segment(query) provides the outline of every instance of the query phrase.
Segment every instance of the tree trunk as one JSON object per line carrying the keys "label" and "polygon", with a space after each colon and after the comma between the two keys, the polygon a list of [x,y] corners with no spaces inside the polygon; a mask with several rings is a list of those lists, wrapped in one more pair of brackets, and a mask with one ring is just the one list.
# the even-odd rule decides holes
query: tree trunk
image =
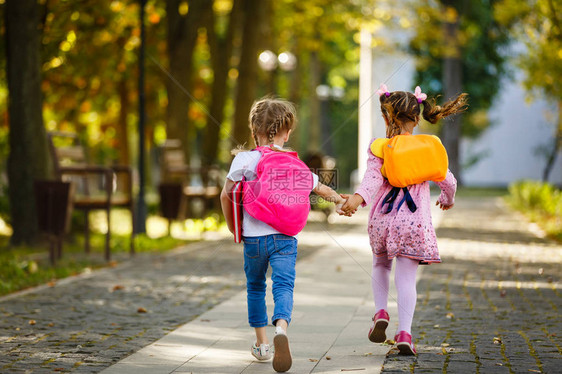
{"label": "tree trunk", "polygon": [[310,106],[310,116],[308,133],[309,133],[307,154],[321,151],[321,124],[320,120],[321,116],[321,110],[320,101],[316,93],[316,89],[321,83],[321,71],[319,59],[317,51],[310,51],[310,94],[309,98]]}
{"label": "tree trunk", "polygon": [[562,147],[562,101],[558,101],[558,120],[554,142],[553,147],[547,158],[547,162],[543,171],[543,182],[548,182],[549,177],[559,152]]}
{"label": "tree trunk", "polygon": [[232,146],[234,147],[248,143],[250,139],[250,130],[248,126],[248,117],[251,106],[255,99],[257,86],[258,70],[258,51],[260,40],[263,38],[261,24],[263,21],[263,11],[266,5],[265,2],[270,0],[247,0],[243,2],[244,22],[242,41],[242,48],[239,66],[239,72],[236,99],[235,100],[235,110],[233,130],[231,134]]}
{"label": "tree trunk", "polygon": [[220,139],[220,131],[224,117],[224,111],[227,95],[227,89],[228,75],[233,48],[233,42],[234,36],[237,32],[239,24],[241,8],[241,4],[240,0],[234,0],[229,19],[228,27],[225,36],[218,36],[215,29],[215,18],[211,2],[207,9],[206,24],[208,39],[211,55],[211,60],[214,76],[211,91],[211,101],[203,141],[202,154],[202,165],[206,166],[214,164],[217,158],[218,146]]}
{"label": "tree trunk", "polygon": [[201,21],[201,11],[206,0],[190,0],[188,11],[184,14],[183,6],[184,0],[166,0],[166,9],[168,21],[168,29],[167,40],[169,64],[169,71],[172,77],[167,80],[168,103],[167,110],[167,138],[172,139],[177,139],[181,140],[187,163],[190,155],[189,123],[188,112],[190,103],[191,85],[191,78],[193,53],[197,38],[197,30]]}
{"label": "tree trunk", "polygon": [[129,112],[130,104],[129,94],[127,84],[127,79],[121,79],[118,86],[120,101],[120,107],[119,118],[116,130],[117,130],[119,164],[124,165],[130,165],[130,158],[128,138],[127,116]]}
{"label": "tree trunk", "polygon": [[10,150],[8,161],[9,196],[13,233],[11,240],[12,244],[31,243],[37,238],[38,229],[33,186],[34,179],[46,179],[49,173],[49,159],[45,129],[43,124],[41,84],[41,72],[39,14],[39,6],[36,0],[7,1],[5,12],[7,72],[9,95],[8,111],[10,127],[9,138]]}
{"label": "tree trunk", "polygon": [[[445,23],[444,27],[446,51],[447,55],[444,57],[443,68],[443,83],[445,100],[451,99],[462,92],[462,64],[460,47],[458,38],[459,20],[457,15],[456,20],[451,20]],[[461,115],[455,115],[445,120],[442,129],[441,137],[444,145],[447,150],[449,159],[449,168],[456,178],[459,184],[462,184],[459,146],[461,134],[462,120]]]}

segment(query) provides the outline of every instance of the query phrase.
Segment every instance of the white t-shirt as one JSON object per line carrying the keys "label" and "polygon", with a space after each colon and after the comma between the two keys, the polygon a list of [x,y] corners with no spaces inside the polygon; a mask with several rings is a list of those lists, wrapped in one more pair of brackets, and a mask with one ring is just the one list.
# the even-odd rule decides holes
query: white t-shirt
{"label": "white t-shirt", "polygon": [[[236,155],[232,162],[227,178],[235,182],[240,181],[245,177],[248,180],[252,180],[256,178],[255,170],[262,154],[258,151],[248,151],[239,153]],[[253,217],[244,209],[243,212],[243,223],[242,230],[243,236],[249,237],[262,236],[281,233],[269,225]],[[318,176],[313,172],[313,189],[318,185]]]}

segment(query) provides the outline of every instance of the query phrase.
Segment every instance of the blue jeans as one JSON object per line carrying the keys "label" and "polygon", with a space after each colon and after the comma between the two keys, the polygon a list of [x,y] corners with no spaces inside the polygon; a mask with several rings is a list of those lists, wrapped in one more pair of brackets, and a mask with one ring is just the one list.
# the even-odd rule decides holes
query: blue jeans
{"label": "blue jeans", "polygon": [[293,291],[296,272],[295,267],[297,255],[297,238],[281,234],[274,234],[265,236],[253,237],[244,237],[244,268],[247,280],[247,295],[248,317],[250,326],[255,328],[267,326],[268,321],[265,297],[266,293],[266,273],[270,263],[272,270],[272,289],[274,300],[274,313],[272,319],[273,325],[279,318],[290,322],[293,306]]}

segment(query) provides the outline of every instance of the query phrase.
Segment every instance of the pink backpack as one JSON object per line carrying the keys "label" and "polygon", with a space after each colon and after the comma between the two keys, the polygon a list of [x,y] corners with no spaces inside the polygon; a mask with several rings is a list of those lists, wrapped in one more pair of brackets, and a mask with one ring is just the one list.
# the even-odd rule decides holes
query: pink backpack
{"label": "pink backpack", "polygon": [[313,186],[313,177],[311,171],[298,157],[296,152],[277,151],[265,146],[256,148],[262,155],[256,167],[256,179],[244,183],[243,206],[251,216],[269,225],[278,231],[286,235],[293,236],[299,233],[305,227],[310,208],[309,196]]}

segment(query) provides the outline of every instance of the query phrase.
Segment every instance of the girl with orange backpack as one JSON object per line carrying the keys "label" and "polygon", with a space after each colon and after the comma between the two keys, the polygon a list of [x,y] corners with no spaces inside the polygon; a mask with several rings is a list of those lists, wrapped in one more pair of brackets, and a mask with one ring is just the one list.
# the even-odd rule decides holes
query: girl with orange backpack
{"label": "girl with orange backpack", "polygon": [[275,305],[271,323],[276,326],[274,339],[273,368],[278,372],[284,372],[290,369],[292,361],[286,329],[291,321],[297,252],[297,234],[304,228],[310,209],[309,196],[312,190],[326,200],[337,204],[338,213],[345,200],[332,189],[318,181],[318,177],[299,159],[297,153],[282,149],[296,123],[296,113],[293,105],[285,100],[266,98],[253,103],[249,117],[249,124],[257,149],[250,151],[236,150],[221,196],[222,209],[230,231],[234,233],[236,229],[233,217],[233,206],[230,195],[237,182],[242,181],[243,200],[242,238],[244,245],[244,268],[247,280],[247,301],[249,325],[255,329],[256,340],[251,349],[252,356],[261,361],[270,359],[272,351],[266,333],[268,322],[265,297],[266,291],[266,274],[269,264],[272,269],[272,289]]}
{"label": "girl with orange backpack", "polygon": [[442,191],[436,203],[443,211],[453,207],[456,188],[456,179],[448,169],[446,152],[438,138],[426,135],[411,135],[418,124],[421,113],[424,119],[434,124],[440,119],[465,110],[467,94],[463,93],[440,107],[417,87],[414,93],[399,91],[390,92],[383,83],[377,92],[386,126],[387,139],[374,139],[368,150],[367,170],[359,188],[354,195],[341,195],[348,200],[342,208],[342,214],[353,214],[359,205],[364,206],[372,204],[368,224],[368,231],[373,254],[372,284],[375,306],[375,312],[368,336],[372,342],[385,342],[389,317],[387,308],[390,273],[393,259],[396,258],[395,283],[397,289],[398,329],[394,339],[401,354],[417,354],[410,333],[416,301],[416,272],[419,264],[440,263],[435,232],[431,222],[429,181],[434,180]]}

